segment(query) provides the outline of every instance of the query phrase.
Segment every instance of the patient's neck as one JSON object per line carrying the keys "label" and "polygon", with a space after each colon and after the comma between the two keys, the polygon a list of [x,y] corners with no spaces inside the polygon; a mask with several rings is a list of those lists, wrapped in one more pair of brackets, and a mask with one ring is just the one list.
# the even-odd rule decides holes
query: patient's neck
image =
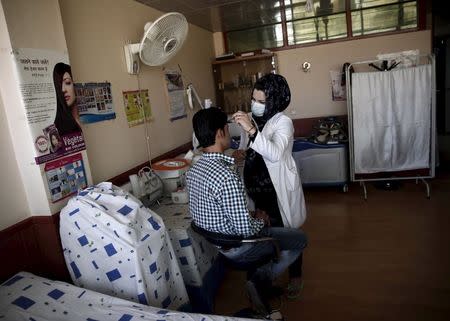
{"label": "patient's neck", "polygon": [[224,151],[223,147],[219,144],[216,143],[216,144],[209,146],[205,148],[203,148],[203,152],[208,153],[223,153]]}

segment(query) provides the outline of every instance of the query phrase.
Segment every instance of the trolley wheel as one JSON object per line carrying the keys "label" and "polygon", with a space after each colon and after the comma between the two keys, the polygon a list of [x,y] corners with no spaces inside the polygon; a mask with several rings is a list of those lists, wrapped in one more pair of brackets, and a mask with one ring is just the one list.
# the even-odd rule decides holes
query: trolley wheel
{"label": "trolley wheel", "polygon": [[347,193],[348,191],[348,184],[344,184],[342,189],[344,193]]}

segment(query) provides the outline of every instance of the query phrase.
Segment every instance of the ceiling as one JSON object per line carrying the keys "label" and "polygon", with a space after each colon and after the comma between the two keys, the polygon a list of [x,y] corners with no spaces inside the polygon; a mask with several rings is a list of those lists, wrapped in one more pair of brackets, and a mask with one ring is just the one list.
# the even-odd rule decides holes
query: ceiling
{"label": "ceiling", "polygon": [[141,3],[164,12],[170,12],[175,11],[184,14],[189,22],[212,32],[224,32],[232,30],[237,30],[280,21],[280,16],[279,1],[275,0],[135,0]]}

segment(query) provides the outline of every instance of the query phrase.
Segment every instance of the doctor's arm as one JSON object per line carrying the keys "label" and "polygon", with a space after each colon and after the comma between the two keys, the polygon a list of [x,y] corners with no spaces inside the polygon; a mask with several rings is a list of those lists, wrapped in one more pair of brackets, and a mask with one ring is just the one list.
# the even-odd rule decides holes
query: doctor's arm
{"label": "doctor's arm", "polygon": [[276,162],[282,159],[283,155],[288,147],[290,142],[293,138],[294,132],[293,124],[291,119],[286,117],[287,118],[280,118],[274,126],[273,134],[269,137],[264,136],[260,133],[257,133],[255,138],[250,147],[253,149],[263,157],[271,162]]}

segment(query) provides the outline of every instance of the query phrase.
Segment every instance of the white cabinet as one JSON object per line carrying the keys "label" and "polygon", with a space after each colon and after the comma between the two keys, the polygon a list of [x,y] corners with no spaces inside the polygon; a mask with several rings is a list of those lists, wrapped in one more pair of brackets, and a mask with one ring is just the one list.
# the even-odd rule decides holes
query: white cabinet
{"label": "white cabinet", "polygon": [[336,186],[343,185],[345,191],[348,178],[347,150],[347,146],[344,144],[322,145],[302,140],[295,140],[293,148],[293,156],[297,166],[301,180],[303,186],[323,185]]}

